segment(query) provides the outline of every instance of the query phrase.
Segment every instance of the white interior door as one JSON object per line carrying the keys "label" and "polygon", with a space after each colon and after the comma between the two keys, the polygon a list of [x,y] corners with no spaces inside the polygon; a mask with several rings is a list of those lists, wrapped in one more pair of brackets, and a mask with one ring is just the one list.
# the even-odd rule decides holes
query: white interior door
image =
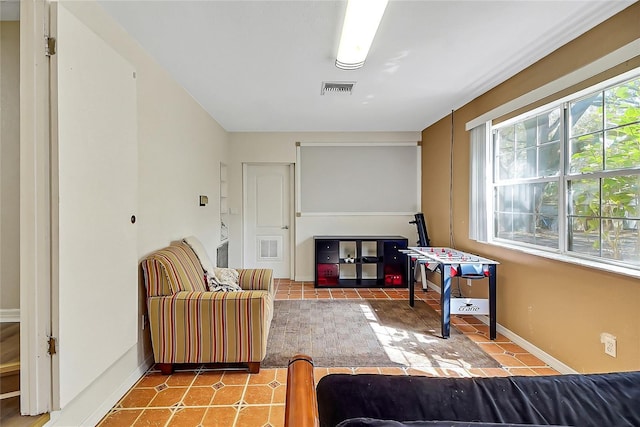
{"label": "white interior door", "polygon": [[243,267],[248,268],[272,268],[276,278],[291,278],[291,240],[292,213],[292,165],[244,165],[243,175],[244,211],[244,231],[244,258]]}
{"label": "white interior door", "polygon": [[137,111],[135,70],[131,64],[60,3],[57,9],[57,28],[58,50],[54,57],[57,64],[57,248],[58,265],[57,286],[59,348],[58,355],[60,407],[64,407],[103,373],[137,342],[138,285],[137,254],[137,230],[132,217],[137,211]]}

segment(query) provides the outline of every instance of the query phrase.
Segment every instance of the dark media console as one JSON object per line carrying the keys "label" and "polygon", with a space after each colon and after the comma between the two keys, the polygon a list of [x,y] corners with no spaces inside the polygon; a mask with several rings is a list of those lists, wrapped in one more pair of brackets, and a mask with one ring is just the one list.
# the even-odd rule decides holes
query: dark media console
{"label": "dark media console", "polygon": [[406,255],[399,251],[408,248],[408,240],[402,236],[314,236],[315,258],[315,287],[407,287],[407,278]]}

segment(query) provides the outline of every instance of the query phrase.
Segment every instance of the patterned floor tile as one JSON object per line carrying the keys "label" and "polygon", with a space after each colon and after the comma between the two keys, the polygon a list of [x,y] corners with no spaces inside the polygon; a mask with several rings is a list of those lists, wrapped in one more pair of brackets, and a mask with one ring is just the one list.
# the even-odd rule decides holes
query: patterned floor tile
{"label": "patterned floor tile", "polygon": [[263,385],[268,384],[276,380],[277,369],[261,369],[259,373],[250,375],[248,379],[248,385]]}
{"label": "patterned floor tile", "polygon": [[508,368],[510,374],[514,376],[537,376],[537,374],[531,369],[527,367],[515,367],[511,368]]}
{"label": "patterned floor tile", "polygon": [[184,408],[179,410],[175,412],[169,421],[166,427],[187,427],[191,426],[195,427],[201,425],[202,425],[204,417],[207,411],[206,407],[201,408]]}
{"label": "patterned floor tile", "polygon": [[202,422],[202,426],[213,427],[234,427],[237,425],[235,423],[238,412],[236,408],[231,407],[227,406],[228,407],[209,407],[206,412]]}
{"label": "patterned floor tile", "polygon": [[236,404],[241,401],[244,390],[244,386],[226,386],[216,391],[213,399],[211,404],[217,406],[228,406]]}
{"label": "patterned floor tile", "polygon": [[238,417],[234,427],[263,427],[269,425],[270,407],[268,406],[248,406],[239,410]]}
{"label": "patterned floor tile", "polygon": [[284,424],[285,407],[283,403],[282,405],[272,405],[270,411],[269,418],[269,422],[272,427],[283,427]]}
{"label": "patterned floor tile", "polygon": [[136,409],[134,410],[112,410],[104,419],[97,427],[128,427],[132,426],[143,411],[142,409]]}
{"label": "patterned floor tile", "polygon": [[286,382],[273,389],[272,402],[270,402],[274,405],[280,405],[278,404],[284,405],[286,400]]}
{"label": "patterned floor tile", "polygon": [[406,371],[403,368],[399,367],[380,367],[379,369],[381,374],[388,375],[406,375]]}
{"label": "patterned floor tile", "polygon": [[170,407],[175,405],[181,402],[183,397],[187,392],[188,388],[184,387],[169,387],[157,392],[155,396],[151,401],[148,406],[151,407]]}
{"label": "patterned floor tile", "polygon": [[267,404],[271,404],[273,399],[273,388],[268,385],[250,385],[246,387],[244,394],[244,401],[249,405]]}
{"label": "patterned floor tile", "polygon": [[216,391],[213,387],[209,386],[192,386],[185,395],[182,401],[185,406],[209,406],[212,401]]}
{"label": "patterned floor tile", "polygon": [[203,371],[198,373],[194,381],[193,386],[212,386],[215,384],[220,382],[224,373],[219,371]]}
{"label": "patterned floor tile", "polygon": [[149,404],[156,396],[157,392],[153,389],[142,389],[134,388],[128,392],[118,405],[118,407],[123,408],[146,408]]}
{"label": "patterned floor tile", "polygon": [[166,382],[167,386],[172,387],[186,387],[190,386],[193,381],[195,377],[193,372],[175,372],[167,378]]}
{"label": "patterned floor tile", "polygon": [[145,409],[132,426],[135,427],[164,427],[172,416],[173,414],[170,409]]}
{"label": "patterned floor tile", "polygon": [[249,377],[246,372],[240,371],[226,371],[223,376],[221,380],[222,383],[227,386],[232,385],[246,385]]}
{"label": "patterned floor tile", "polygon": [[502,366],[507,367],[522,367],[527,366],[522,362],[514,357],[514,356],[506,354],[493,354],[492,357],[499,362]]}
{"label": "patterned floor tile", "polygon": [[167,380],[167,376],[158,372],[150,372],[145,375],[140,379],[136,385],[136,387],[155,387],[161,384],[165,384]]}

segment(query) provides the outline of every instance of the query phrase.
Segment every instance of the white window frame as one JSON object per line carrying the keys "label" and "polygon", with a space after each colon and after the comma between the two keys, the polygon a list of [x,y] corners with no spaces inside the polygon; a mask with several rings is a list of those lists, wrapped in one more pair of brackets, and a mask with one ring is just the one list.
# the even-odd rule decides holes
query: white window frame
{"label": "white window frame", "polygon": [[[575,253],[567,250],[567,215],[568,211],[566,190],[568,180],[575,179],[575,175],[568,174],[565,170],[565,147],[566,127],[561,139],[562,148],[560,161],[559,198],[558,225],[559,249],[547,248],[522,242],[518,243],[511,240],[494,238],[494,199],[493,195],[494,187],[494,159],[492,133],[494,128],[505,126],[524,120],[528,117],[535,116],[554,107],[560,107],[564,110],[568,102],[622,83],[640,77],[640,67],[625,73],[531,110],[518,116],[499,123],[494,126],[492,120],[486,121],[487,131],[486,143],[487,153],[487,162],[485,181],[487,189],[483,200],[474,199],[476,204],[471,204],[472,197],[470,194],[470,239],[484,242],[477,230],[472,227],[472,222],[477,220],[474,216],[474,211],[486,209],[486,243],[519,251],[543,257],[640,278],[640,267],[604,258]],[[470,189],[477,188],[480,177],[471,173],[470,180]],[[468,129],[471,124],[475,125],[476,131],[484,125],[475,121],[468,123]],[[478,160],[471,151],[471,163]],[[624,172],[635,172],[634,168]]]}

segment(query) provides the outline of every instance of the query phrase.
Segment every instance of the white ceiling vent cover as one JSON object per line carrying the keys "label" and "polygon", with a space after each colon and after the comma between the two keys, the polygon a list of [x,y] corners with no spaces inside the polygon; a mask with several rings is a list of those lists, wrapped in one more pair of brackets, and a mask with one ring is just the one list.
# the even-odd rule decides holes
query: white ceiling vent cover
{"label": "white ceiling vent cover", "polygon": [[321,95],[351,95],[355,82],[322,82]]}

